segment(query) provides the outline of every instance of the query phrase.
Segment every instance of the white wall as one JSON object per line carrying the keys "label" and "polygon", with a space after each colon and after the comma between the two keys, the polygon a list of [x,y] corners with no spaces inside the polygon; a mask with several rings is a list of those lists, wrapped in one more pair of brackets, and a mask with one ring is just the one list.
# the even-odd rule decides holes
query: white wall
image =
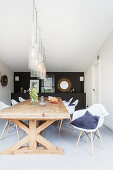
{"label": "white wall", "polygon": [[5,87],[2,86],[0,82],[0,101],[2,101],[7,104],[11,104],[11,92],[13,92],[13,88],[14,84],[13,81],[14,83],[13,76],[14,74],[12,70],[6,65],[1,61],[0,62],[0,74],[3,75],[7,75],[8,77],[8,85]]}
{"label": "white wall", "polygon": [[86,71],[85,72],[85,81],[84,84],[85,82],[85,86],[86,100],[86,106],[91,106],[92,104],[92,62],[88,67]]}
{"label": "white wall", "polygon": [[[106,117],[105,122],[106,125],[112,129],[113,129],[113,32],[112,32],[101,48],[98,53],[100,57],[100,103],[102,103],[110,114],[110,116]],[[89,105],[89,107],[92,103],[92,99],[91,101],[92,95],[92,67],[93,61],[86,70],[85,73],[85,91],[87,94],[87,105]]]}

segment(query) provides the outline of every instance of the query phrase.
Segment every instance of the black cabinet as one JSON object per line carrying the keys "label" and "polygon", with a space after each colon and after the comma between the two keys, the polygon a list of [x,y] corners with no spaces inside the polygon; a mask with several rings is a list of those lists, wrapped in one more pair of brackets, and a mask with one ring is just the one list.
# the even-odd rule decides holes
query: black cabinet
{"label": "black cabinet", "polygon": [[[39,93],[39,98],[41,96],[48,97],[49,96],[60,97],[63,99],[61,100],[66,100],[67,101],[72,97],[73,97],[73,101],[78,99],[79,101],[78,106],[77,104],[76,110],[83,109],[87,108],[86,107],[86,94],[84,93],[51,93],[53,94],[49,93]],[[18,101],[18,98],[21,97],[25,99],[29,99],[30,98],[29,93],[11,93],[11,99],[16,99],[14,100]]]}

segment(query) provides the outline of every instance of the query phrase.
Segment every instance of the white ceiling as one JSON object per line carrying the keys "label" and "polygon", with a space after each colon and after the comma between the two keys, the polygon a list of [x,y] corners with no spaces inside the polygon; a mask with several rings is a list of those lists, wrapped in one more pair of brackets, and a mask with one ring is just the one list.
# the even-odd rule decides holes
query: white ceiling
{"label": "white ceiling", "polygon": [[[47,67],[47,71],[84,71],[88,65],[95,56],[98,50],[113,28],[113,0],[38,0],[39,12],[39,20],[43,42],[45,46],[46,50],[47,57],[46,61]],[[27,59],[28,57],[31,38],[32,12],[32,0],[0,0],[0,59],[8,65],[15,71],[27,71]]]}

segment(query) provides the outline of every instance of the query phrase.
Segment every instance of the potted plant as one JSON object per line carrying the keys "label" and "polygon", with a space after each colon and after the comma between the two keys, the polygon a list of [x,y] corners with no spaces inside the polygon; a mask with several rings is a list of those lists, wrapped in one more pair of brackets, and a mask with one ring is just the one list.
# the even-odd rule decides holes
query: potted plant
{"label": "potted plant", "polygon": [[33,88],[29,89],[30,99],[31,97],[31,102],[33,105],[37,104],[38,100],[38,93],[35,87],[31,87]]}

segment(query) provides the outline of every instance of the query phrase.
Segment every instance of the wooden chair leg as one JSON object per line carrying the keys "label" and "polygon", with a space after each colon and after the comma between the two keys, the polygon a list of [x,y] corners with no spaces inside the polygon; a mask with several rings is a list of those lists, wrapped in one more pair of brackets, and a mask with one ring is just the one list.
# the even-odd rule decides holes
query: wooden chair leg
{"label": "wooden chair leg", "polygon": [[82,132],[81,130],[79,136],[76,146],[76,150],[78,147],[78,143],[79,145],[80,138],[82,134]]}
{"label": "wooden chair leg", "polygon": [[58,122],[57,127],[59,127],[60,121],[59,119]]}
{"label": "wooden chair leg", "polygon": [[17,134],[18,140],[20,140],[18,128],[17,124],[16,126]]}
{"label": "wooden chair leg", "polygon": [[1,140],[7,127],[9,123],[9,121],[7,121],[4,128],[0,137],[0,141]]}
{"label": "wooden chair leg", "polygon": [[29,121],[27,119],[27,125],[29,125]]}
{"label": "wooden chair leg", "polygon": [[64,120],[61,120],[59,128],[59,132],[60,132],[62,124],[62,121]]}
{"label": "wooden chair leg", "polygon": [[104,146],[100,133],[98,129],[97,132],[100,139],[102,146],[103,149],[104,147]]}
{"label": "wooden chair leg", "polygon": [[93,137],[93,133],[91,131],[91,138],[92,150],[92,155],[94,158],[94,150]]}
{"label": "wooden chair leg", "polygon": [[88,132],[86,135],[86,141],[88,144]]}
{"label": "wooden chair leg", "polygon": [[9,121],[8,128],[8,132],[9,134],[11,124]]}
{"label": "wooden chair leg", "polygon": [[70,123],[72,122],[71,118],[69,119],[68,119]]}

